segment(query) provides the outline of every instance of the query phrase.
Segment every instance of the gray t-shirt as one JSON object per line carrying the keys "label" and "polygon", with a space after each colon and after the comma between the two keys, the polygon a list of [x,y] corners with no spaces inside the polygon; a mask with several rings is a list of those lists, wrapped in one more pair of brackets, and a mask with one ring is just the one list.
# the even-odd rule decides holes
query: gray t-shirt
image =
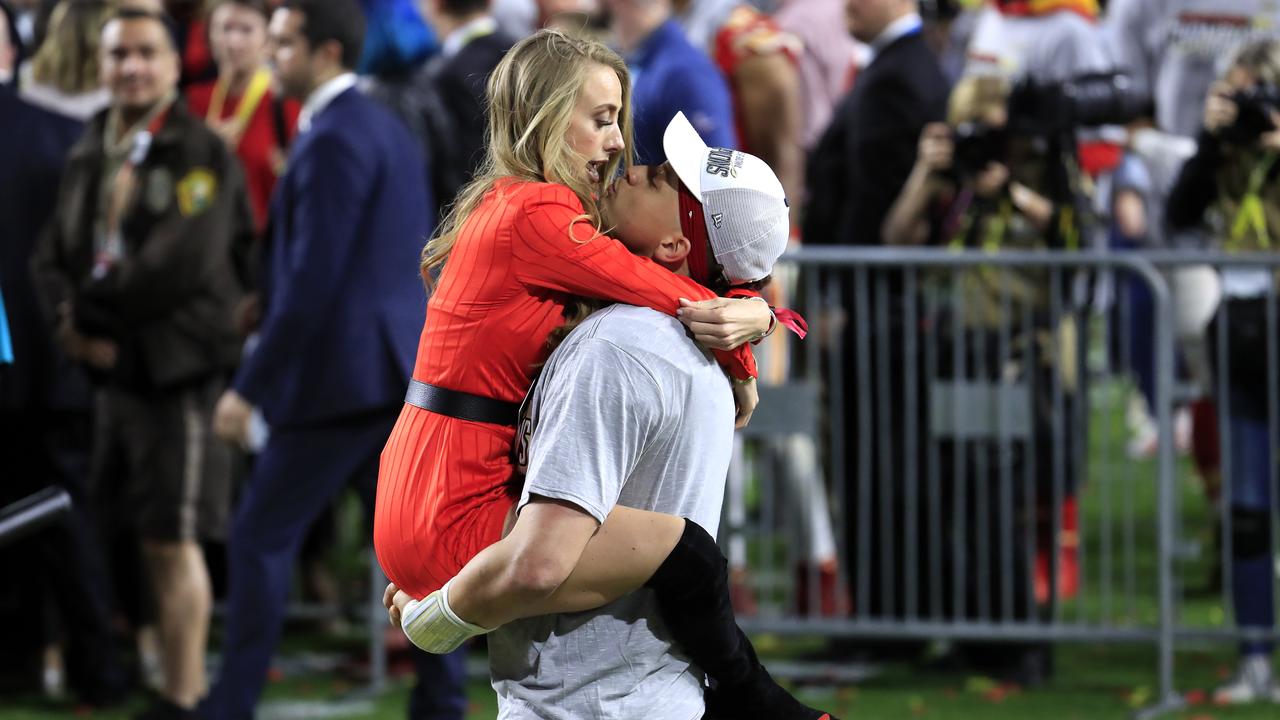
{"label": "gray t-shirt", "polygon": [[[533,494],[572,502],[602,522],[617,504],[687,517],[716,535],[733,439],[734,403],[728,381],[714,360],[691,340],[678,320],[649,309],[615,304],[588,317],[550,357],[530,401],[531,437],[521,508]],[[650,717],[678,720],[701,719],[704,709],[701,673],[671,642],[649,590],[639,590],[595,611],[533,618],[508,624],[488,636],[492,683],[499,698],[499,720],[535,718],[621,720]]]}

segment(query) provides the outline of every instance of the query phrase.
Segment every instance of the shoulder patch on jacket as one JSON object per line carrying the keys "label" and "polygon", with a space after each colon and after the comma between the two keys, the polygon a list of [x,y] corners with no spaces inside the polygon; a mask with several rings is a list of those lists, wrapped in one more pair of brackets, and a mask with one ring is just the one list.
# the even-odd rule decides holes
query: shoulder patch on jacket
{"label": "shoulder patch on jacket", "polygon": [[187,217],[199,214],[207,210],[213,205],[217,192],[217,176],[208,168],[199,167],[190,171],[177,183],[176,194],[180,213]]}

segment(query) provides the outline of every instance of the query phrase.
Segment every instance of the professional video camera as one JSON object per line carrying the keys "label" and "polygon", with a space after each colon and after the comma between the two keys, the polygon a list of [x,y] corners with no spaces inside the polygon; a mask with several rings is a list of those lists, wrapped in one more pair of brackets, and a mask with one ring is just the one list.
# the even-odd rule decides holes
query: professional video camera
{"label": "professional video camera", "polygon": [[1009,117],[1010,134],[1047,136],[1069,134],[1080,128],[1124,124],[1149,113],[1149,101],[1131,91],[1128,77],[1115,73],[1086,75],[1063,81],[1044,84],[1027,81],[1019,83],[1011,92],[1008,105]]}
{"label": "professional video camera", "polygon": [[1130,92],[1127,77],[1114,74],[1089,75],[1065,81],[1046,84],[1022,81],[1012,89],[1007,102],[1007,125],[1003,128],[995,128],[979,123],[963,123],[954,129],[955,145],[953,167],[958,176],[973,176],[993,161],[1008,163],[1012,138],[1030,139],[1032,152],[1044,154],[1051,146],[1049,141],[1063,141],[1059,147],[1072,147],[1075,132],[1080,128],[1125,123],[1149,113],[1148,102]]}
{"label": "professional video camera", "polygon": [[1277,129],[1271,118],[1271,112],[1280,111],[1280,88],[1271,85],[1259,84],[1252,88],[1234,93],[1229,97],[1237,105],[1237,114],[1235,122],[1229,127],[1224,129],[1222,136],[1224,141],[1240,145],[1252,145],[1262,134]]}

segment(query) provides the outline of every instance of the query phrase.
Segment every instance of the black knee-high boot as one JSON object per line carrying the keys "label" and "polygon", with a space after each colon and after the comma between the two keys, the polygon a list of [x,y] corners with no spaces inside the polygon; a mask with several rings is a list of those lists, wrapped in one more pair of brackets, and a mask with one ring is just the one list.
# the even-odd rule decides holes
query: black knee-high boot
{"label": "black knee-high boot", "polygon": [[678,543],[645,586],[655,591],[661,615],[674,639],[715,683],[715,695],[725,716],[740,720],[818,720],[831,717],[826,713],[804,706],[776,683],[759,661],[750,641],[737,625],[729,595],[727,563],[714,539],[696,523],[686,520],[685,529]]}

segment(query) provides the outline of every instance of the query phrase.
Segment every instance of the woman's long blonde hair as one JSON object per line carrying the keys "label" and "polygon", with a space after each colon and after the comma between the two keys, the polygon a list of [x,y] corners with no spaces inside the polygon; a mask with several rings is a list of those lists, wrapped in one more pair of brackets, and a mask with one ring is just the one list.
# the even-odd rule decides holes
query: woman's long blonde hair
{"label": "woman's long blonde hair", "polygon": [[32,60],[32,71],[35,82],[55,87],[65,93],[74,94],[95,90],[100,86],[99,67],[99,48],[101,29],[114,6],[104,0],[61,0],[51,14],[46,35]]}
{"label": "woman's long blonde hair", "polygon": [[554,30],[542,30],[512,46],[492,73],[487,84],[488,123],[485,158],[472,180],[461,191],[422,254],[421,271],[425,281],[431,285],[430,271],[446,262],[462,225],[499,178],[512,177],[525,181],[558,183],[569,187],[580,199],[590,222],[599,230],[602,222],[594,188],[586,181],[585,159],[570,148],[565,138],[587,73],[594,66],[604,66],[616,72],[622,88],[622,104],[617,118],[626,149],[610,160],[600,177],[613,178],[620,164],[629,169],[631,162],[632,131],[630,74],[623,59],[600,42],[573,37]]}
{"label": "woman's long blonde hair", "polygon": [[960,80],[955,86],[948,99],[947,118],[948,125],[957,126],[964,123],[981,121],[990,109],[1004,107],[1008,100],[1010,90],[1008,81],[1001,77],[993,75],[971,75]]}

